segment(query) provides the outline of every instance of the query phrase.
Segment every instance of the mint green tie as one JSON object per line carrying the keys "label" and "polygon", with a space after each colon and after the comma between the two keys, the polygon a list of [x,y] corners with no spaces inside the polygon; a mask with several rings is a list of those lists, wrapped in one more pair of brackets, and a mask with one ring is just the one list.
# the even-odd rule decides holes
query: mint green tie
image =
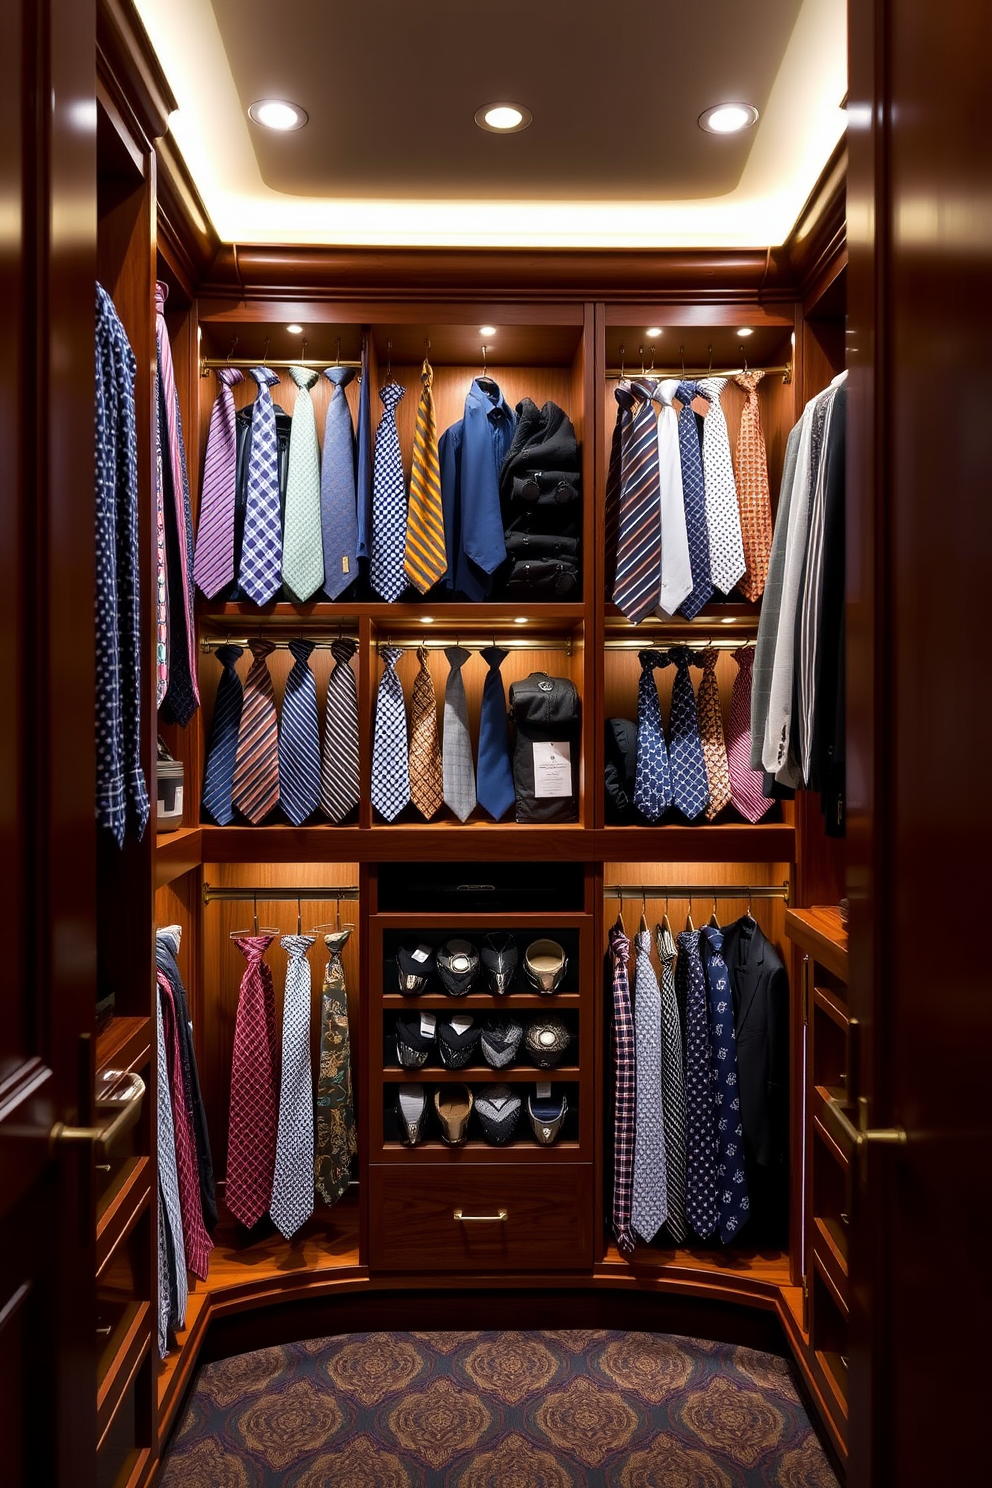
{"label": "mint green tie", "polygon": [[299,602],[307,601],[322,585],[324,576],[320,500],[320,467],[315,412],[310,390],[319,375],[314,371],[293,365],[289,371],[298,388],[291,424],[283,547],[282,582],[292,598]]}

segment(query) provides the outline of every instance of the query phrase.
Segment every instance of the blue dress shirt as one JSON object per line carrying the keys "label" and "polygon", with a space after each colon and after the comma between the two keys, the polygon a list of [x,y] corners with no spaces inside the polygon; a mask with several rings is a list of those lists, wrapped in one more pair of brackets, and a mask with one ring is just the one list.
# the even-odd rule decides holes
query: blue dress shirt
{"label": "blue dress shirt", "polygon": [[499,492],[499,472],[513,435],[516,419],[495,383],[488,379],[493,391],[486,391],[475,379],[466,398],[464,417],[445,432],[439,443],[440,476],[448,568],[446,584],[460,596],[473,601],[488,599],[491,591],[493,573],[506,556]]}

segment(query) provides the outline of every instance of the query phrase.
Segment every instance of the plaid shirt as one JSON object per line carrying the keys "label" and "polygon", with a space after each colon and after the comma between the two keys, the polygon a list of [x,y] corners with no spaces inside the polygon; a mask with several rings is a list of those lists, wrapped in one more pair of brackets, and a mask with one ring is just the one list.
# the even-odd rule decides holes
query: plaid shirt
{"label": "plaid shirt", "polygon": [[635,1040],[627,971],[630,941],[618,924],[610,930],[609,937],[613,971],[614,1150],[613,1230],[621,1253],[629,1256],[635,1250],[635,1238],[631,1226],[631,1212],[636,1119]]}

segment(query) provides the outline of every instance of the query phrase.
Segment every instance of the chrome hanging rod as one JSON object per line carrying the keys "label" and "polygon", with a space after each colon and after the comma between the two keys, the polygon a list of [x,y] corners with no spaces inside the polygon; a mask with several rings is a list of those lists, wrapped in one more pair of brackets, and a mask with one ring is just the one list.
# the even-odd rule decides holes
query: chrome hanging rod
{"label": "chrome hanging rod", "polygon": [[618,650],[670,650],[679,647],[695,651],[704,651],[708,649],[739,649],[742,644],[750,644],[754,638],[750,637],[743,643],[739,637],[733,638],[725,635],[716,637],[699,637],[698,633],[691,637],[681,635],[647,636],[628,638],[606,638],[603,643],[605,649]]}
{"label": "chrome hanging rod", "polygon": [[789,364],[766,367],[739,366],[731,368],[705,367],[658,367],[640,368],[636,365],[607,368],[605,375],[608,380],[620,380],[635,381],[648,378],[660,380],[673,378],[695,380],[706,377],[732,377],[752,371],[761,371],[767,376],[781,375],[785,384],[792,383],[793,365]]}
{"label": "chrome hanging rod", "polygon": [[220,887],[204,882],[202,892],[204,905],[214,901],[248,901],[357,900],[359,896],[358,886],[244,886]]}
{"label": "chrome hanging rod", "polygon": [[377,642],[377,651],[381,653],[383,647],[396,647],[406,650],[414,650],[422,647],[427,650],[443,650],[450,647],[459,646],[470,651],[480,651],[494,644],[508,651],[525,650],[560,651],[570,656],[572,652],[572,638],[543,640],[534,638],[499,637],[498,633],[479,638],[452,637],[447,639],[433,637],[407,640],[381,636]]}
{"label": "chrome hanging rod", "polygon": [[673,884],[604,884],[604,898],[627,899],[673,899],[677,900],[698,899],[734,899],[743,900],[763,898],[768,899],[780,898],[788,902],[790,895],[790,884],[787,879],[782,885]]}
{"label": "chrome hanging rod", "polygon": [[[288,649],[291,641],[284,639],[277,640],[265,631],[249,637],[223,636],[201,637],[200,649],[206,653],[225,645],[232,645],[247,649],[252,639],[266,638],[275,649]],[[343,634],[316,638],[306,633],[305,629],[298,629],[298,634],[294,634],[293,639],[306,639],[317,649],[329,649],[337,640],[349,640],[358,645],[358,636]]]}
{"label": "chrome hanging rod", "polygon": [[201,378],[209,375],[210,370],[229,367],[247,370],[257,366],[286,370],[294,366],[321,371],[333,367],[361,369],[361,361],[331,358],[313,359],[301,358],[271,358],[265,357],[247,358],[201,357],[199,362]]}

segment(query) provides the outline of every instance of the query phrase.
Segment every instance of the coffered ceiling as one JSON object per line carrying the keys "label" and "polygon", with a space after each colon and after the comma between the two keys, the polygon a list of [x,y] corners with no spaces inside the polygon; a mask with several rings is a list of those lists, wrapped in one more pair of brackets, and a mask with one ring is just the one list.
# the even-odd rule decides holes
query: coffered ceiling
{"label": "coffered ceiling", "polygon": [[[180,105],[169,124],[220,237],[241,243],[543,246],[774,246],[784,240],[844,127],[846,0],[710,0],[690,6],[661,0],[624,7],[598,0],[506,0],[486,5],[460,0],[240,0],[134,0]],[[248,119],[248,105],[262,98],[287,99],[307,111],[308,124],[287,134],[266,130]],[[746,102],[758,109],[759,122],[739,135],[705,133],[696,122],[705,109],[722,102]],[[523,104],[534,116],[529,128],[506,136],[485,132],[474,121],[476,109],[499,100]]]}

